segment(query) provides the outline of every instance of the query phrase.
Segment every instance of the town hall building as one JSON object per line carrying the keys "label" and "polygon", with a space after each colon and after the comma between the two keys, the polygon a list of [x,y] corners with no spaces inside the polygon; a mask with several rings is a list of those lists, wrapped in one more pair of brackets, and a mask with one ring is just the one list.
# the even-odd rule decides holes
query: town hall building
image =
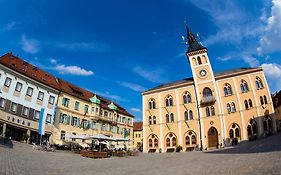
{"label": "town hall building", "polygon": [[276,120],[269,88],[262,68],[240,68],[219,73],[214,73],[211,64],[206,47],[199,43],[192,32],[187,27],[187,35],[188,47],[186,55],[190,65],[193,77],[161,85],[146,91],[142,93],[143,107],[143,148],[144,152],[168,152],[175,151],[177,146],[182,146],[184,150],[221,148],[229,145],[233,143],[256,139],[276,132]]}

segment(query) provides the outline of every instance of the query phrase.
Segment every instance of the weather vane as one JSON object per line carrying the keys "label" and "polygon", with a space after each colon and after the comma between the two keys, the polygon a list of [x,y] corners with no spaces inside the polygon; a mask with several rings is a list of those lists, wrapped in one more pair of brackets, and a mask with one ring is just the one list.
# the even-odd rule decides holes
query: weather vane
{"label": "weather vane", "polygon": [[[187,39],[188,38],[184,36],[180,36],[182,37],[182,42],[181,43],[188,45]],[[187,22],[188,21],[184,20],[184,23],[186,27],[186,29],[188,29],[187,26]]]}

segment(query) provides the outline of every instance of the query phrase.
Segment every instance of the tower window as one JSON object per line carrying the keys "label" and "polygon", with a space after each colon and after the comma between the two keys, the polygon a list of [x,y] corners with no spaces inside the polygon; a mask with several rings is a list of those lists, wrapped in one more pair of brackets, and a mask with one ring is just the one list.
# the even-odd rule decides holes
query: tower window
{"label": "tower window", "polygon": [[173,99],[171,95],[168,95],[165,100],[166,104],[166,107],[173,106]]}
{"label": "tower window", "polygon": [[201,58],[199,57],[197,57],[198,64],[201,65],[202,63]]}

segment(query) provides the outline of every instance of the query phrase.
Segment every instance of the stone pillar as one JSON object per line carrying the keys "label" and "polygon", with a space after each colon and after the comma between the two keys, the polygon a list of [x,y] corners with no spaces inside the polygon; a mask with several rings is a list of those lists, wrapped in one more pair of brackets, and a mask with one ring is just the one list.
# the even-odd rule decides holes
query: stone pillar
{"label": "stone pillar", "polygon": [[29,137],[27,141],[27,143],[30,143],[31,132],[28,128],[27,133],[28,136],[29,134]]}
{"label": "stone pillar", "polygon": [[2,136],[5,137],[6,127],[6,123],[3,123],[3,127]]}

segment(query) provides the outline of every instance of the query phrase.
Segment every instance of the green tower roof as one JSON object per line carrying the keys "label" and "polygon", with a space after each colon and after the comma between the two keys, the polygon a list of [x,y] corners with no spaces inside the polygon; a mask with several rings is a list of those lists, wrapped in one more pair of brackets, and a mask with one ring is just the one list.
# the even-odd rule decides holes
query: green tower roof
{"label": "green tower roof", "polygon": [[109,108],[113,110],[117,110],[117,106],[113,104],[115,103],[111,102],[108,106]]}
{"label": "green tower roof", "polygon": [[90,97],[90,100],[91,102],[96,104],[100,104],[101,102],[97,97],[95,94],[91,99]]}

